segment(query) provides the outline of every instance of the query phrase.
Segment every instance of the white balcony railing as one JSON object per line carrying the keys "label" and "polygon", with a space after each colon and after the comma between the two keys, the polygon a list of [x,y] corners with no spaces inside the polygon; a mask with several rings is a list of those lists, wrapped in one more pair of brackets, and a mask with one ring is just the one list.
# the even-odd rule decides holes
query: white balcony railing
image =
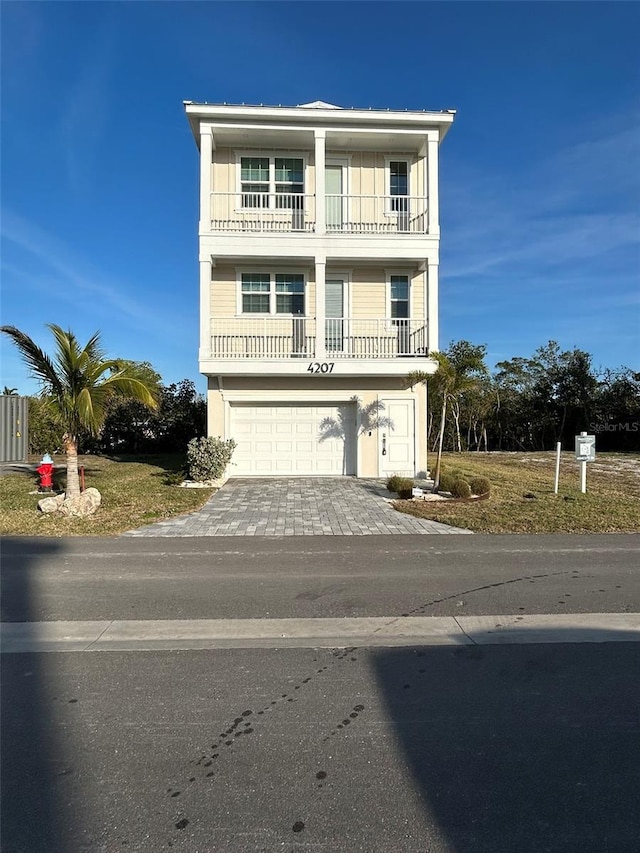
{"label": "white balcony railing", "polygon": [[327,232],[358,234],[365,233],[426,233],[428,224],[427,219],[427,197],[405,196],[354,195],[338,195],[328,194],[326,198],[326,226]]}
{"label": "white balcony railing", "polygon": [[315,228],[315,195],[301,194],[239,192],[211,192],[211,226],[213,231],[244,232],[313,232]]}
{"label": "white balcony railing", "polygon": [[[313,232],[317,231],[316,200],[315,195],[305,194],[222,192],[212,192],[210,196],[211,218],[211,230],[217,232]],[[360,234],[424,234],[428,231],[427,198],[422,196],[390,196],[341,194],[328,194],[325,198],[325,225],[327,233]]]}
{"label": "white balcony railing", "polygon": [[[211,326],[211,356],[215,359],[267,359],[316,358],[316,318],[291,316],[259,317],[247,317],[213,319]],[[424,321],[404,319],[372,319],[332,318],[325,320],[324,348],[328,359],[389,359],[401,357],[425,357],[427,353],[427,329]]]}

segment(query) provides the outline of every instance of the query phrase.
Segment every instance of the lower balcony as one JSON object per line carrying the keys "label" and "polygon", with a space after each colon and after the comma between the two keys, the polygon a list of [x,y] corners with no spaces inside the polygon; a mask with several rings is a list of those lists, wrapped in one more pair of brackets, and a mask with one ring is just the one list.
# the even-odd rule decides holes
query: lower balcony
{"label": "lower balcony", "polygon": [[[423,320],[392,318],[368,319],[332,318],[324,320],[324,329],[320,330],[314,317],[270,317],[244,317],[213,319],[211,325],[211,359],[215,361],[256,359],[268,360],[315,359],[320,356],[324,359],[335,362],[343,360],[389,360],[427,357],[427,327]],[[323,338],[318,341],[319,330]]]}

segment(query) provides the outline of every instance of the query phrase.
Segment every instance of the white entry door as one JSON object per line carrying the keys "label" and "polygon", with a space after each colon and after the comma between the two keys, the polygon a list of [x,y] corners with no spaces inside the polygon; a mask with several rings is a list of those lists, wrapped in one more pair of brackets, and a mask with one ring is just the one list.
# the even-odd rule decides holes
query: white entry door
{"label": "white entry door", "polygon": [[415,476],[415,401],[411,399],[382,399],[384,407],[380,412],[381,417],[389,420],[389,425],[378,430],[380,469],[381,476],[386,477],[395,474],[410,477]]}

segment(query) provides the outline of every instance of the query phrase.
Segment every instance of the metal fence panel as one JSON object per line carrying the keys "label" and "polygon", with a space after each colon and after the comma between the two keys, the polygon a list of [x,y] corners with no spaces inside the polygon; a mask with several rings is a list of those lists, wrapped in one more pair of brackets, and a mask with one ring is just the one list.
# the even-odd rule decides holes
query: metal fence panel
{"label": "metal fence panel", "polygon": [[28,444],[28,398],[15,395],[1,395],[0,400],[0,462],[23,462],[27,460]]}

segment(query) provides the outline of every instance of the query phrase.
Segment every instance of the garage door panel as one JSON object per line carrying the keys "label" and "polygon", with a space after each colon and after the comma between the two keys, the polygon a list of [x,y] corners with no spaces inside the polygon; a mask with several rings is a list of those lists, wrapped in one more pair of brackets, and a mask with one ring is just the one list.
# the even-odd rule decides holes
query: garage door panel
{"label": "garage door panel", "polygon": [[[230,473],[237,476],[300,475],[320,475],[335,476],[355,474],[355,409],[353,404],[329,405],[270,405],[263,406],[231,404],[231,434],[238,444],[233,456]],[[322,439],[332,427],[332,438]]]}

